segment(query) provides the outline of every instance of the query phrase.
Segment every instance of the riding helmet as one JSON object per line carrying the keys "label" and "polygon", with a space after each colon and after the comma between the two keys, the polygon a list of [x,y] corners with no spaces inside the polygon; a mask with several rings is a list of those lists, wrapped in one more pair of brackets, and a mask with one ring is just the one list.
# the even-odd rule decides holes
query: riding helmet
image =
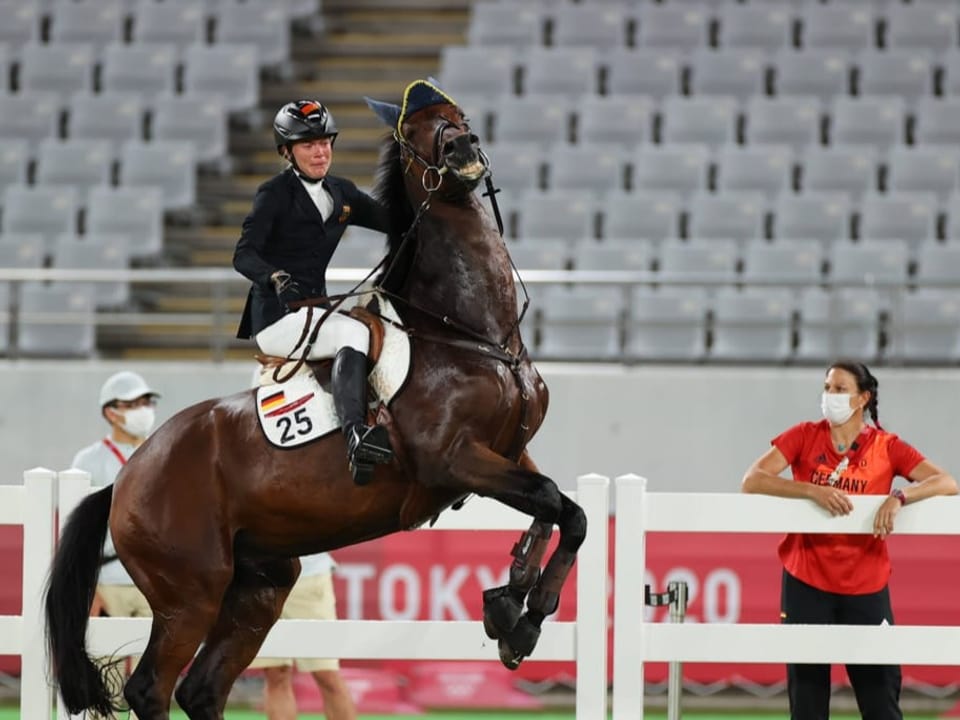
{"label": "riding helmet", "polygon": [[328,137],[335,139],[338,133],[337,127],[332,115],[324,105],[314,100],[299,100],[285,104],[277,113],[274,119],[273,128],[275,142],[278,152],[282,152],[281,148],[288,144],[299,140],[318,139]]}

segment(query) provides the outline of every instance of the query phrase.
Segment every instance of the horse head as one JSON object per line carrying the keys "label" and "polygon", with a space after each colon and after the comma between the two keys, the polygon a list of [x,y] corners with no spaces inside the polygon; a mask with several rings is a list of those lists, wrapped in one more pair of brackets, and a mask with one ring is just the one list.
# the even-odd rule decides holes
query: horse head
{"label": "horse head", "polygon": [[[393,138],[399,147],[405,175],[415,178],[426,194],[438,193],[449,198],[469,194],[487,174],[488,163],[479,146],[479,138],[472,131],[462,110],[453,99],[433,84],[425,80],[417,80],[410,84],[404,92],[402,106],[366,98],[367,104],[393,131]],[[444,178],[452,175],[453,183],[445,183]]]}

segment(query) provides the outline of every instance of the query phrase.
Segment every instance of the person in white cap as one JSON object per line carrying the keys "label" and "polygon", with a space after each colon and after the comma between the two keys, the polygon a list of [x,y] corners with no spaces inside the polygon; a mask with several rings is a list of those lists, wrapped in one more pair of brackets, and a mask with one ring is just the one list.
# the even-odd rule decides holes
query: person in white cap
{"label": "person in white cap", "polygon": [[[72,462],[72,467],[90,473],[92,486],[104,487],[113,483],[118,473],[132,453],[142,444],[155,423],[155,407],[158,395],[138,373],[121,371],[108,378],[100,389],[99,402],[101,414],[110,427],[108,434],[100,440],[78,451]],[[104,558],[114,558],[101,567],[94,604],[90,613],[97,616],[102,608],[111,617],[149,617],[152,609],[116,556],[109,533],[104,546]]]}

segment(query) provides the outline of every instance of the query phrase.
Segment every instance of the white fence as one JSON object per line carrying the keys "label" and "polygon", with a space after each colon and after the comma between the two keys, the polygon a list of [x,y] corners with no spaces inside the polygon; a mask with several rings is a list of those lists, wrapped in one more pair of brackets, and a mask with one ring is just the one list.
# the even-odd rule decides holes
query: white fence
{"label": "white fence", "polygon": [[[59,476],[59,508],[64,518],[89,491],[89,475],[76,469],[56,473],[41,468],[24,473],[24,486],[0,486],[0,523],[24,525],[24,609],[22,617],[0,617],[0,653],[22,656],[21,718],[45,718],[44,708],[51,707],[51,689],[47,686],[42,593],[53,549],[54,481]],[[609,479],[595,475],[578,477],[577,491],[573,496],[586,512],[589,530],[577,561],[577,614],[574,622],[549,621],[544,623],[542,635],[533,656],[526,661],[575,661],[577,669],[576,717],[593,720],[607,715],[607,644]],[[338,657],[346,659],[497,660],[497,643],[487,638],[480,621],[332,621],[282,620],[272,629],[258,655],[269,657]],[[473,497],[460,511],[444,513],[430,531],[457,530],[526,530],[532,519],[491,500]],[[129,618],[91,618],[87,639],[90,654],[111,654],[121,647],[132,654],[142,651],[149,635],[149,620]]]}
{"label": "white fence", "polygon": [[[886,496],[853,496],[854,510],[849,516],[833,517],[810,501],[737,494],[646,493],[646,479],[628,474],[615,480],[617,514],[614,543],[616,548],[629,548],[629,552],[616,552],[614,576],[614,618],[630,618],[615,624],[613,666],[613,720],[642,720],[644,709],[643,663],[650,661],[743,662],[776,663],[832,663],[960,665],[960,627],[926,626],[862,626],[693,623],[689,624],[645,623],[643,615],[646,532],[827,533],[872,533],[873,517]],[[940,497],[907,506],[896,516],[896,534],[960,535],[960,497]],[[944,572],[955,572],[955,568],[944,568]]]}

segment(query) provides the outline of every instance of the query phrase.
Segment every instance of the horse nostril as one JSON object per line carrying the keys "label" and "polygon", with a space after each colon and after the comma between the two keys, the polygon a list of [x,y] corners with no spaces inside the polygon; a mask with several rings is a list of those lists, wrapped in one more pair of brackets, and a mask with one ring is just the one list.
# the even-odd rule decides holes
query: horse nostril
{"label": "horse nostril", "polygon": [[442,151],[445,156],[451,155],[456,152],[455,142],[452,140],[445,142],[442,147]]}

